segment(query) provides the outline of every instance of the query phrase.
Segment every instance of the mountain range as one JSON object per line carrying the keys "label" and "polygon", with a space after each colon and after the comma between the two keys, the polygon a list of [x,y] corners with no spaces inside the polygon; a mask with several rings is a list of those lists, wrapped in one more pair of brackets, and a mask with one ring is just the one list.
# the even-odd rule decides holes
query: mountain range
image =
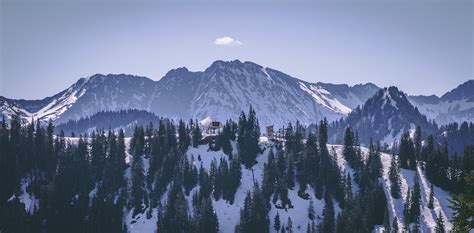
{"label": "mountain range", "polygon": [[237,60],[229,62],[217,61],[203,72],[192,72],[185,68],[173,69],[157,82],[147,78],[128,75],[105,75],[97,74],[87,78],[82,78],[65,90],[53,96],[40,100],[17,100],[0,97],[1,112],[9,116],[15,111],[20,111],[23,117],[27,119],[34,118],[44,120],[52,120],[57,124],[90,116],[99,111],[114,111],[132,109],[147,110],[157,115],[176,119],[181,118],[185,119],[194,118],[200,120],[209,116],[213,119],[223,121],[230,118],[237,118],[242,110],[248,110],[250,103],[255,108],[262,125],[270,124],[283,125],[290,121],[300,120],[305,125],[325,117],[332,119],[337,119],[348,114],[355,107],[363,103],[376,92],[379,88],[373,84],[368,84],[351,86],[322,83],[310,83],[295,78],[274,69],[266,68],[251,62],[241,62]]}
{"label": "mountain range", "polygon": [[[97,74],[87,78],[82,78],[65,90],[53,96],[38,100],[9,99],[0,95],[0,111],[8,117],[17,110],[24,119],[52,120],[56,124],[91,116],[98,112],[133,109],[144,110],[175,120],[180,118],[201,120],[207,117],[222,121],[231,118],[236,119],[242,110],[247,110],[250,104],[254,107],[262,126],[273,124],[279,126],[298,120],[303,124],[308,125],[325,117],[330,121],[346,117],[355,108],[362,105],[379,91],[379,87],[371,83],[350,86],[345,84],[311,83],[296,78],[274,69],[263,67],[252,62],[230,61],[217,60],[204,71],[193,72],[184,67],[171,70],[157,82],[145,77],[121,74],[111,74],[107,75]],[[440,97],[434,96],[408,96],[408,100],[423,114],[441,124],[452,122],[471,121],[474,117],[474,80],[470,80]]]}
{"label": "mountain range", "polygon": [[434,95],[428,96],[409,96],[410,102],[418,108],[422,114],[426,115],[428,118],[433,119],[439,124],[443,124],[443,125],[454,122],[473,121],[474,119],[474,80],[469,80],[456,88],[446,93],[440,97]]}

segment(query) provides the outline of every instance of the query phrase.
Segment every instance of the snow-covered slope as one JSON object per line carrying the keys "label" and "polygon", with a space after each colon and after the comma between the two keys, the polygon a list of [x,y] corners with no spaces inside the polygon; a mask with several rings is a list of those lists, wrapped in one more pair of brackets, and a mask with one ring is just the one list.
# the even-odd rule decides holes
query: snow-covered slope
{"label": "snow-covered slope", "polygon": [[[251,103],[255,109],[262,125],[270,124],[281,125],[299,120],[305,124],[317,121],[323,118],[336,119],[347,114],[352,110],[350,106],[363,103],[364,97],[355,92],[350,88],[342,89],[337,92],[332,93],[325,89],[325,85],[320,83],[315,84],[302,81],[278,71],[249,62],[241,62],[237,60],[230,62],[216,61],[204,72],[193,102],[191,104],[191,115],[195,118],[200,119],[211,115],[213,119],[222,120],[238,116],[242,110],[247,110]],[[369,85],[369,89],[374,93],[377,87]]]}
{"label": "snow-covered slope", "polygon": [[15,111],[21,111],[23,118],[30,119],[52,120],[56,123],[62,123],[72,119],[73,121],[100,111],[113,111],[131,109],[147,110],[161,116],[168,117],[172,119],[182,118],[186,119],[193,118],[201,120],[208,116],[216,120],[224,121],[229,118],[237,118],[242,110],[247,111],[251,103],[254,107],[259,117],[262,126],[269,124],[281,125],[299,120],[306,125],[325,117],[331,120],[347,115],[354,107],[363,103],[380,88],[372,84],[357,85],[352,87],[344,84],[339,85],[323,83],[309,83],[292,77],[276,70],[266,68],[251,62],[241,62],[236,60],[227,62],[223,61],[216,61],[203,72],[192,72],[185,68],[180,68],[169,71],[161,80],[157,81],[142,77],[128,75],[94,75],[89,78],[83,78],[64,91],[54,96],[39,100],[16,100],[0,97],[0,109],[4,115],[10,116]]}
{"label": "snow-covered slope", "polygon": [[409,98],[412,103],[417,106],[421,113],[427,116],[428,118],[433,119],[439,124],[446,124],[454,122],[473,121],[474,119],[474,80],[469,80],[440,97],[434,96],[410,96]]}
{"label": "snow-covered slope", "polygon": [[[392,154],[381,153],[381,159],[383,167],[383,175],[380,179],[385,190],[390,219],[397,217],[399,221],[399,228],[403,229],[403,201],[408,188],[413,189],[415,173],[419,176],[422,200],[421,206],[420,229],[424,232],[434,232],[436,213],[441,212],[445,220],[445,226],[448,231],[453,225],[449,222],[453,213],[449,206],[450,194],[438,187],[434,186],[434,210],[427,209],[431,184],[426,178],[422,169],[418,167],[416,171],[401,169],[401,184],[402,198],[393,199],[390,194],[389,168]],[[267,160],[270,150],[275,150],[273,142],[269,142],[266,138],[261,138],[261,148],[265,151],[257,157],[257,164],[251,169],[247,169],[243,165],[241,184],[236,193],[233,205],[222,199],[212,201],[218,217],[220,232],[233,232],[239,220],[240,210],[243,206],[246,193],[253,189],[254,179],[261,184],[263,177],[263,165]],[[309,221],[307,210],[310,201],[300,198],[297,193],[298,184],[293,190],[289,190],[288,195],[294,207],[289,209],[278,209],[272,204],[269,216],[272,226],[274,217],[278,211],[282,223],[286,224],[288,217],[292,218],[294,232],[306,232],[306,227]],[[155,232],[157,220],[157,210],[153,208],[151,218],[146,217],[147,210],[142,214],[132,217],[132,210],[124,212],[124,220],[130,233]],[[228,157],[221,151],[208,151],[208,145],[202,145],[196,148],[190,147],[187,152],[188,158],[194,157],[195,161],[194,165],[198,168],[202,165],[205,169],[209,170],[211,162],[215,157],[218,161],[221,157]],[[26,191],[29,184],[28,180],[23,180],[19,197],[13,196],[9,199],[19,198],[20,202],[25,204],[26,211],[33,211],[38,208],[37,199]],[[339,145],[328,145],[329,152],[335,155],[341,172],[350,173],[354,177],[353,171],[348,165],[342,154],[343,146]],[[321,216],[324,205],[324,200],[318,200],[312,196],[316,215]],[[186,198],[189,206],[190,215],[192,212],[191,198],[194,192],[200,187],[196,186]],[[129,167],[124,174],[130,186],[131,172]],[[149,160],[143,159],[145,174],[149,167]],[[359,190],[358,186],[353,180],[353,194]],[[163,205],[167,198],[167,192],[160,198]],[[383,227],[377,226],[373,229],[377,232],[382,232]],[[368,155],[368,148],[362,148],[363,155]],[[130,147],[130,138],[126,138],[126,147]],[[336,201],[335,202],[336,215],[340,210]],[[127,153],[127,163],[131,163],[131,156]],[[94,196],[97,190],[93,189],[89,195]],[[77,143],[77,138],[70,138],[72,143]],[[201,161],[197,160],[199,154]],[[231,143],[235,149],[235,143]],[[311,189],[308,193],[314,193]],[[274,232],[272,227],[270,232]]]}
{"label": "snow-covered slope", "polygon": [[14,111],[21,111],[22,115],[26,120],[37,119],[44,121],[52,120],[57,124],[66,122],[69,120],[78,120],[82,117],[87,117],[101,111],[111,111],[131,109],[149,109],[155,88],[155,82],[147,78],[128,75],[103,75],[97,74],[88,78],[82,78],[65,90],[51,97],[48,97],[42,100],[13,100],[4,98],[0,99],[0,103],[3,102],[1,110],[3,114],[9,118]]}
{"label": "snow-covered slope", "polygon": [[[236,193],[234,204],[230,204],[221,198],[219,201],[213,201],[214,208],[218,216],[220,232],[233,232],[235,227],[238,223],[239,219],[240,210],[243,206],[246,193],[252,190],[254,182],[253,177],[261,184],[263,177],[263,165],[267,160],[269,151],[275,149],[272,142],[263,141],[261,146],[265,151],[257,157],[258,163],[253,167],[253,171],[242,166],[242,175],[241,184]],[[409,186],[413,189],[415,172],[419,174],[422,194],[422,207],[420,223],[423,232],[432,232],[435,227],[436,214],[440,211],[442,212],[444,219],[451,219],[452,215],[452,210],[448,207],[450,197],[448,193],[435,186],[435,198],[433,211],[427,208],[431,184],[424,175],[422,170],[412,171],[401,169],[402,193],[404,196]],[[288,217],[291,217],[295,232],[306,232],[306,227],[309,221],[307,214],[307,210],[310,201],[300,198],[297,193],[298,188],[298,184],[293,190],[289,190],[288,194],[294,207],[290,209],[277,209],[273,204],[269,213],[270,223],[272,227],[274,216],[278,213],[283,224],[286,224]],[[396,216],[399,220],[403,219],[403,199],[393,199],[390,195],[390,182],[388,176],[391,155],[382,152],[381,157],[383,168],[383,177],[381,181],[384,185],[390,217],[391,220]],[[195,165],[198,169],[202,165],[207,171],[210,167],[211,162],[215,157],[218,161],[222,157],[228,157],[221,151],[208,151],[208,145],[202,145],[197,148],[190,148],[187,153],[189,160],[193,156],[195,160]],[[145,229],[150,231],[156,229],[156,211],[153,211],[154,215],[151,219],[146,219],[145,214],[137,216],[140,220],[135,223],[131,224],[132,218],[128,215],[127,216],[129,231],[138,233]],[[354,177],[353,171],[347,164],[342,154],[342,145],[328,145],[329,151],[336,154],[340,170],[350,174]],[[316,215],[321,216],[324,205],[324,200],[319,200],[312,196]],[[186,199],[191,203],[192,194],[198,189],[194,188]],[[354,182],[352,185],[354,194],[358,189],[358,185]],[[446,222],[447,229],[451,228],[453,224]],[[362,147],[363,153],[368,154],[368,149]],[[335,208],[337,214],[340,210],[336,203]],[[197,161],[198,154],[202,161]],[[190,204],[190,213],[193,207]],[[308,193],[315,193],[309,190]],[[381,230],[381,226],[376,229]],[[166,200],[165,196],[162,201]]]}
{"label": "snow-covered slope", "polygon": [[[428,207],[431,183],[426,178],[421,168],[418,166],[416,171],[401,169],[401,188],[402,198],[398,199],[394,199],[390,194],[389,168],[390,168],[391,155],[383,153],[381,155],[381,160],[384,168],[383,171],[383,179],[385,191],[388,201],[391,220],[395,215],[399,220],[403,220],[403,201],[406,200],[406,195],[408,188],[413,191],[415,175],[418,175],[420,181],[421,195],[422,204],[421,202],[420,229],[424,232],[434,232],[436,225],[436,219],[439,212],[441,212],[444,219],[452,219],[452,210],[449,206],[450,194],[438,187],[434,186],[434,193],[435,193],[433,209],[429,209]],[[452,229],[452,224],[448,220],[444,225],[448,229]]]}
{"label": "snow-covered slope", "polygon": [[[381,178],[387,199],[387,202],[390,219],[397,217],[399,224],[399,229],[403,229],[400,224],[403,224],[403,216],[404,202],[408,188],[413,191],[414,185],[414,179],[417,174],[419,178],[421,191],[421,204],[420,229],[424,232],[434,232],[436,225],[435,221],[438,213],[441,212],[444,219],[452,219],[452,210],[449,206],[450,194],[438,187],[434,186],[434,208],[429,210],[428,206],[431,184],[427,179],[424,173],[419,166],[416,171],[401,169],[401,173],[400,177],[401,181],[401,189],[402,197],[398,199],[394,199],[390,194],[390,185],[389,174],[391,159],[392,155],[385,153],[381,153],[381,160],[383,167],[383,177]],[[351,168],[347,166],[343,156],[343,146],[339,145],[333,145],[331,146],[336,151],[339,165],[342,170],[347,168],[349,172],[353,172]],[[445,224],[446,229],[451,229],[452,225],[448,220]],[[362,148],[363,153],[368,154],[368,148]],[[382,233],[383,228],[377,229]]]}

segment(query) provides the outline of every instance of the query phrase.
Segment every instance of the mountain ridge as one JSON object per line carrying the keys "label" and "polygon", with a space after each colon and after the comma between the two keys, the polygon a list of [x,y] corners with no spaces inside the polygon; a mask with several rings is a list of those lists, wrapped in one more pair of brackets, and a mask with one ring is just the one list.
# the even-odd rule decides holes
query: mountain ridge
{"label": "mountain ridge", "polygon": [[217,60],[203,71],[189,71],[185,66],[171,70],[159,80],[155,81],[146,77],[122,74],[96,74],[86,78],[82,78],[63,91],[55,95],[38,100],[17,100],[4,98],[0,99],[0,108],[3,114],[9,115],[16,111],[20,111],[25,119],[38,118],[45,121],[50,119],[57,123],[61,123],[86,117],[100,111],[115,111],[133,108],[149,111],[159,115],[174,119],[181,118],[193,118],[202,119],[208,116],[223,121],[229,118],[236,118],[242,109],[247,109],[250,104],[254,105],[257,110],[261,115],[263,125],[270,124],[283,125],[290,121],[298,120],[307,124],[318,120],[325,116],[331,119],[336,119],[350,112],[353,107],[362,103],[368,98],[368,93],[374,92],[379,88],[372,84],[363,84],[352,86],[344,84],[311,83],[295,78],[280,71],[265,67],[252,62],[230,61]]}
{"label": "mountain ridge", "polygon": [[344,129],[348,126],[358,132],[358,136],[361,143],[368,145],[371,140],[379,141],[383,144],[385,143],[389,145],[400,139],[401,135],[406,132],[414,132],[415,128],[420,126],[424,133],[428,134],[436,132],[438,127],[435,122],[431,121],[425,116],[420,113],[417,107],[412,104],[408,99],[407,95],[396,87],[392,86],[390,87],[381,89],[362,106],[355,109],[346,117],[334,123],[331,130],[333,132],[332,141],[342,141],[344,134]]}
{"label": "mountain ridge", "polygon": [[433,95],[428,96],[422,95],[414,95],[407,98],[419,109],[421,113],[434,120],[441,125],[446,125],[453,122],[461,123],[464,121],[473,121],[474,117],[474,80],[468,80],[455,88],[447,92],[440,97]]}
{"label": "mountain ridge", "polygon": [[[262,126],[269,125],[281,126],[297,120],[306,125],[316,122],[325,117],[331,121],[347,116],[352,110],[362,105],[381,88],[372,83],[351,85],[319,82],[312,83],[297,78],[280,71],[248,61],[242,62],[238,60],[229,61],[217,60],[203,71],[191,71],[185,67],[180,67],[170,70],[158,81],[142,76],[123,74],[95,74],[86,78],[82,78],[64,90],[54,95],[38,100],[10,99],[0,96],[0,111],[8,117],[17,110],[25,120],[38,119],[45,121],[52,120],[58,124],[90,116],[99,111],[117,111],[129,109],[145,110],[161,116],[176,120],[180,118],[186,119],[193,118],[201,120],[207,117],[222,121],[231,118],[236,119],[242,110],[246,110],[250,104],[258,111]],[[452,122],[473,121],[474,115],[474,80],[469,80],[440,97],[434,95],[428,96],[408,96],[409,101],[424,115],[440,124],[447,124]]]}

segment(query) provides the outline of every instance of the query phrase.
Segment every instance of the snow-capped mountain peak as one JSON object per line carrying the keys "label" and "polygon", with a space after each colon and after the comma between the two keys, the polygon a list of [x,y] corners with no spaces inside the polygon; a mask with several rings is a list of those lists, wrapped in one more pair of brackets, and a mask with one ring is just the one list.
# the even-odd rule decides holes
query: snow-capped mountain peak
{"label": "snow-capped mountain peak", "polygon": [[52,120],[56,123],[62,123],[71,120],[77,120],[100,111],[115,111],[129,109],[147,110],[161,116],[168,117],[172,119],[185,118],[203,119],[208,116],[219,121],[238,117],[242,110],[246,111],[251,104],[256,109],[261,125],[271,124],[279,126],[298,120],[304,124],[309,124],[317,121],[325,117],[332,120],[345,116],[354,108],[363,103],[379,89],[375,85],[369,84],[350,86],[343,84],[311,83],[300,80],[284,73],[252,62],[230,61],[217,60],[202,72],[193,72],[184,67],[171,70],[157,82],[147,78],[123,74],[111,75],[104,75],[98,74],[80,80],[64,91],[42,100],[16,100],[3,98],[1,108],[3,113],[10,116],[14,111],[21,111],[23,117],[31,119]]}
{"label": "snow-capped mountain peak", "polygon": [[410,103],[406,95],[395,87],[388,87],[380,90],[361,107],[354,110],[344,119],[336,124],[334,131],[335,133],[333,140],[337,141],[343,138],[343,129],[349,126],[356,130],[362,143],[368,143],[370,139],[384,143],[390,144],[399,139],[403,133],[407,132],[414,129],[420,125],[425,131],[430,132],[434,131],[437,126],[427,120],[427,118],[420,113],[417,108]]}
{"label": "snow-capped mountain peak", "polygon": [[434,95],[430,96],[410,96],[409,99],[419,109],[421,113],[434,120],[439,124],[443,124],[444,125],[453,122],[473,121],[474,117],[474,80],[469,80],[450,91],[440,97]]}

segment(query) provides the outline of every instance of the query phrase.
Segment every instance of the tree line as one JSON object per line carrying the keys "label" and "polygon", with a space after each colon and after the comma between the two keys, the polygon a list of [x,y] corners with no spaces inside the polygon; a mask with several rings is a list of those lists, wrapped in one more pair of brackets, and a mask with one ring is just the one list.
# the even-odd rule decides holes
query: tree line
{"label": "tree line", "polygon": [[[126,214],[135,222],[142,218],[156,217],[156,232],[219,232],[219,223],[213,202],[222,199],[232,205],[242,177],[242,169],[253,169],[259,155],[268,153],[261,183],[255,181],[253,189],[246,193],[235,232],[294,232],[293,219],[280,219],[279,212],[294,207],[288,191],[296,190],[299,197],[310,201],[307,210],[307,232],[371,232],[376,225],[383,225],[387,233],[401,230],[401,221],[408,227],[404,230],[416,232],[419,226],[421,198],[418,176],[414,179],[415,186],[405,194],[401,193],[400,170],[420,168],[433,184],[453,193],[454,225],[460,231],[472,228],[472,211],[467,203],[472,203],[474,178],[472,174],[474,147],[466,147],[462,156],[449,154],[448,143],[440,144],[431,136],[424,137],[419,127],[412,135],[404,134],[394,149],[389,173],[390,185],[389,195],[396,199],[405,195],[404,219],[388,219],[387,199],[381,180],[383,168],[380,157],[384,148],[377,142],[369,140],[368,153],[362,153],[358,133],[349,128],[345,128],[342,153],[353,173],[340,169],[336,152],[328,146],[328,122],[324,119],[311,129],[303,127],[299,122],[285,126],[284,139],[273,141],[267,152],[259,145],[260,127],[255,112],[251,106],[247,113],[242,112],[238,122],[228,120],[218,135],[209,140],[203,139],[202,130],[196,120],[180,121],[175,125],[172,121],[163,121],[135,127],[131,138],[127,139],[123,130],[113,131],[96,130],[89,135],[67,138],[61,130],[57,135],[52,123],[45,124],[40,122],[22,123],[18,114],[14,115],[9,125],[3,119],[0,129],[0,176],[2,187],[0,191],[0,229],[5,232],[128,232]],[[208,169],[203,166],[200,156],[186,154],[189,147],[206,147],[210,150],[222,150],[227,157],[212,160]],[[322,214],[318,217],[313,202],[324,199]],[[444,232],[444,221],[440,213],[437,219],[437,232]],[[26,193],[32,201],[31,208],[26,208],[22,202]],[[433,208],[433,188],[427,208]],[[278,210],[275,216],[268,215],[272,206]],[[336,215],[336,204],[341,211]]]}

